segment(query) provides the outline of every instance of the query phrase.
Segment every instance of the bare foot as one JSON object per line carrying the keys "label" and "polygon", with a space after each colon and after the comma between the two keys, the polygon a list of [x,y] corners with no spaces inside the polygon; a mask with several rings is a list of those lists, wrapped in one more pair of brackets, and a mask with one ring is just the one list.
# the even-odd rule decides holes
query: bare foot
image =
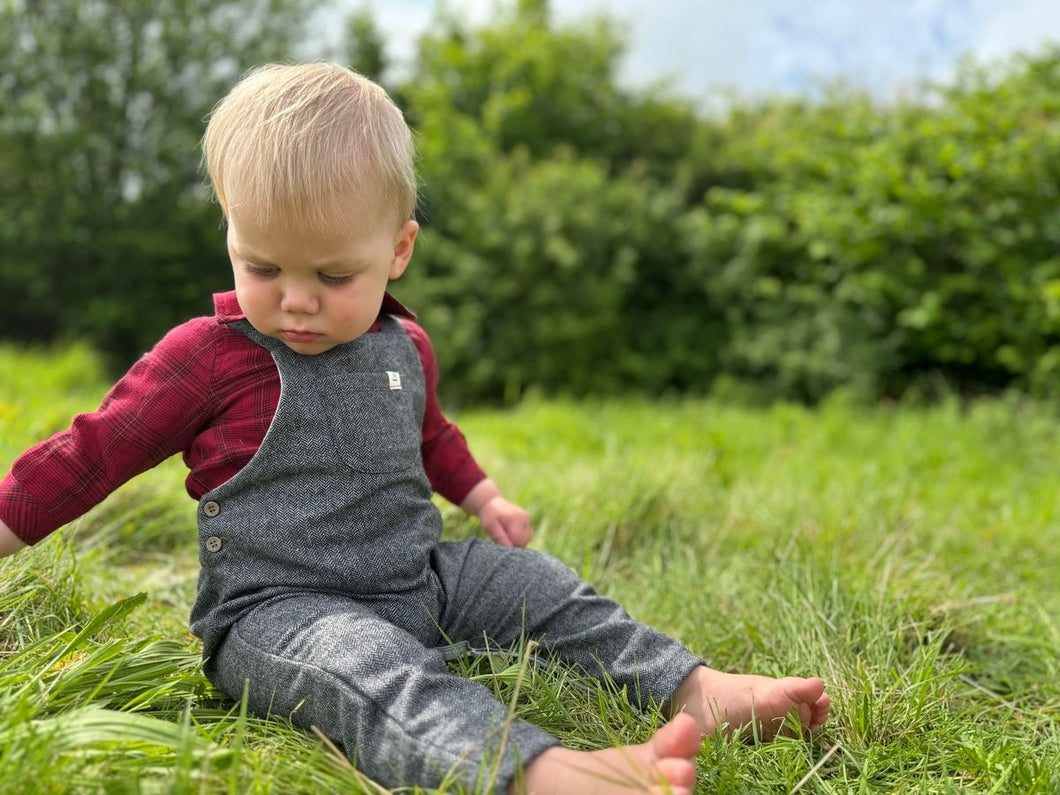
{"label": "bare foot", "polygon": [[679,686],[671,700],[671,711],[684,711],[694,718],[704,736],[720,732],[737,733],[749,739],[772,739],[779,734],[791,735],[792,727],[784,725],[789,715],[796,714],[803,731],[815,732],[827,720],[831,703],[821,679],[792,677],[777,679],[763,676],[730,674],[699,665]]}
{"label": "bare foot", "polygon": [[654,795],[692,795],[696,774],[694,759],[701,745],[701,732],[693,719],[686,715],[677,715],[673,720],[660,728],[647,743],[589,752],[554,747],[534,758],[524,770],[524,785],[514,785],[510,790],[511,795],[624,795],[636,792]]}

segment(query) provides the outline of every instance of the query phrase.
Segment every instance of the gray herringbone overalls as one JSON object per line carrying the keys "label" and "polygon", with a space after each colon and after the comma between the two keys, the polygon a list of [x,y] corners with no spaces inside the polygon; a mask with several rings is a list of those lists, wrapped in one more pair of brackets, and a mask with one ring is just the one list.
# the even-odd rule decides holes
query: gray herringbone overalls
{"label": "gray herringbone overalls", "polygon": [[[203,641],[207,675],[235,700],[249,681],[249,707],[257,713],[283,716],[304,727],[315,726],[339,744],[361,770],[384,785],[436,786],[453,770],[472,786],[484,761],[495,759],[504,708],[484,687],[449,673],[440,644],[467,642],[481,647],[484,635],[503,648],[515,644],[522,634],[541,638],[549,653],[591,672],[605,671],[645,702],[665,700],[700,660],[672,639],[632,620],[617,604],[596,594],[565,565],[542,553],[479,541],[439,543],[441,522],[420,457],[420,433],[425,401],[424,375],[417,350],[397,319],[386,317],[380,330],[316,356],[303,356],[241,322],[233,326],[272,352],[281,378],[281,398],[266,437],[251,462],[232,479],[203,496],[199,504],[201,575],[191,628]],[[506,789],[519,765],[558,741],[532,724],[517,721],[511,728],[496,785]]]}

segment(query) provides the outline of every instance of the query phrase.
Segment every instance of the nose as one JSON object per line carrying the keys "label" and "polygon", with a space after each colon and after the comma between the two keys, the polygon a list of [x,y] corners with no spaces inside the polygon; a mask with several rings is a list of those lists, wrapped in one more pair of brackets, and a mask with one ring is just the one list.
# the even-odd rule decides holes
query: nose
{"label": "nose", "polygon": [[289,312],[293,314],[315,314],[319,309],[319,299],[315,291],[309,286],[297,284],[286,284],[281,286],[281,295],[280,306],[282,311]]}

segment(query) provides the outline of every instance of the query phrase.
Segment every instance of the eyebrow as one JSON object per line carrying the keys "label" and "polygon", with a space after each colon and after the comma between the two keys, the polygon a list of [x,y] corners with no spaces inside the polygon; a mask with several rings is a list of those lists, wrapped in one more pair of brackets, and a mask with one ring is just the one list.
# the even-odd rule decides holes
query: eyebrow
{"label": "eyebrow", "polygon": [[234,247],[238,256],[243,259],[253,264],[265,267],[278,268],[276,264],[263,257],[256,256],[253,252],[245,250],[241,250],[237,247]]}
{"label": "eyebrow", "polygon": [[253,261],[256,264],[272,267],[278,267],[266,258],[261,256],[252,249],[244,245],[238,240],[229,242],[234,251],[240,258]]}
{"label": "eyebrow", "polygon": [[[260,266],[280,269],[281,267],[267,258],[260,256],[254,250],[233,242],[232,247],[238,256]],[[331,269],[348,270],[356,270],[363,266],[359,263],[354,261],[338,260],[331,260],[313,264],[315,270],[322,271]]]}

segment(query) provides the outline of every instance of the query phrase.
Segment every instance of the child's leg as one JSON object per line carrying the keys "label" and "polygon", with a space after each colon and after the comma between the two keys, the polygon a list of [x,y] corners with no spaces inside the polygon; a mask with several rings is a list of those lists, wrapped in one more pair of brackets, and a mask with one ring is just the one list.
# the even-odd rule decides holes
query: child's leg
{"label": "child's leg", "polygon": [[785,717],[795,709],[805,729],[815,730],[827,716],[829,703],[819,679],[744,677],[712,670],[676,640],[632,619],[619,604],[598,594],[563,563],[534,550],[500,547],[482,542],[441,545],[434,558],[449,600],[443,610],[443,627],[455,639],[477,640],[484,633],[503,647],[519,640],[521,633],[541,639],[545,648],[559,658],[596,675],[602,667],[643,708],[653,702],[690,713],[704,735],[725,727],[733,731],[757,718],[761,737],[773,737]]}
{"label": "child's leg", "polygon": [[523,548],[503,547],[476,539],[469,542],[442,543],[432,555],[447,598],[442,610],[442,628],[452,639],[481,644],[483,634],[503,648],[518,642],[523,635],[540,641],[547,652],[594,675],[600,675],[602,666],[620,687],[627,687],[631,698],[640,707],[664,703],[695,667],[704,662],[674,639],[631,618],[619,604],[596,593],[566,565],[547,554]]}
{"label": "child's leg", "polygon": [[[479,791],[495,760],[505,708],[484,687],[449,673],[440,653],[353,600],[327,595],[303,595],[261,605],[235,624],[206,667],[212,681],[233,698],[240,699],[247,679],[249,708],[256,713],[277,715],[305,728],[316,727],[343,748],[360,770],[382,785],[438,787],[446,774],[455,771],[464,784]],[[502,791],[513,778],[519,760],[527,760],[558,744],[556,739],[539,728],[518,721],[512,725],[496,781]]]}

